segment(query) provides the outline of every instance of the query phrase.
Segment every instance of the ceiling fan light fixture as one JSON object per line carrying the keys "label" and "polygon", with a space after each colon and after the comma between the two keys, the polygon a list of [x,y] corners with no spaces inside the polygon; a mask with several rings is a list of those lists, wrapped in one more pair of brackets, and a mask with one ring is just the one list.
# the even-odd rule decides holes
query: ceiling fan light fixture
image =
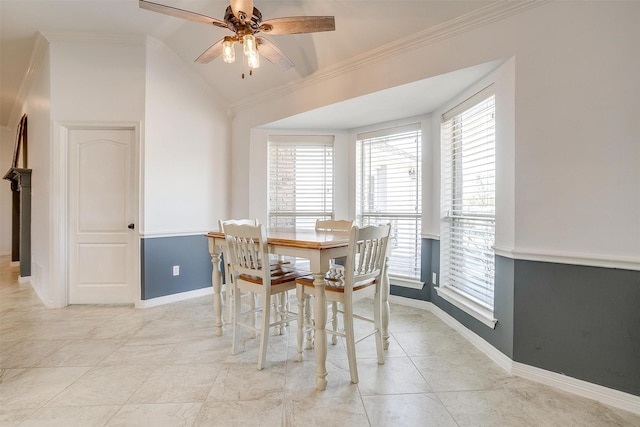
{"label": "ceiling fan light fixture", "polygon": [[255,36],[251,34],[246,34],[242,36],[243,44],[243,49],[244,55],[248,57],[251,55],[257,54],[257,44]]}
{"label": "ceiling fan light fixture", "polygon": [[222,46],[223,48],[223,59],[225,63],[231,63],[235,62],[235,56],[234,41],[231,36],[225,36]]}
{"label": "ceiling fan light fixture", "polygon": [[260,56],[256,49],[255,53],[253,53],[247,56],[247,62],[250,69],[254,69],[259,68],[260,64]]}
{"label": "ceiling fan light fixture", "polygon": [[246,34],[242,36],[243,52],[247,59],[247,63],[250,69],[254,69],[260,67],[260,59],[258,51],[257,42],[256,37],[252,34]]}
{"label": "ceiling fan light fixture", "polygon": [[207,64],[221,55],[225,63],[235,63],[235,43],[243,44],[243,65],[245,57],[250,69],[250,75],[252,70],[259,67],[260,63],[259,45],[265,58],[285,71],[294,66],[293,62],[274,43],[262,37],[255,38],[255,34],[262,32],[276,35],[289,34],[302,34],[335,30],[335,18],[331,16],[299,16],[276,18],[263,22],[260,10],[254,7],[254,0],[229,0],[229,6],[225,9],[224,20],[217,19],[197,13],[145,0],[138,0],[139,7],[150,11],[226,29],[232,31],[235,35],[225,37],[208,47],[194,62]]}

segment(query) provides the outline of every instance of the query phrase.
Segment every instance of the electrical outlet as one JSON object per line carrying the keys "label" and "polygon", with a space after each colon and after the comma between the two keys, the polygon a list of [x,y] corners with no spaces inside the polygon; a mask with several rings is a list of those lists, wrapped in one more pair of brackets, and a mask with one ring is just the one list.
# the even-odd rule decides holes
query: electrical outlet
{"label": "electrical outlet", "polygon": [[435,285],[437,284],[437,274],[434,272],[432,272],[432,284]]}
{"label": "electrical outlet", "polygon": [[180,266],[178,265],[174,265],[173,268],[173,276],[178,276],[180,273]]}

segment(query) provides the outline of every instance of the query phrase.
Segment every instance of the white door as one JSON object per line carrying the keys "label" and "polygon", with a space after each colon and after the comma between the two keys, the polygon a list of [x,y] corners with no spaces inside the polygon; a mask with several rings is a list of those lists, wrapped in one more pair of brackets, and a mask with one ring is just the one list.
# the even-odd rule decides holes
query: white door
{"label": "white door", "polygon": [[134,129],[69,129],[68,141],[68,218],[69,304],[110,304],[131,303],[135,301],[135,288],[139,281],[136,276],[138,259],[137,238],[136,186],[134,157],[135,133]]}

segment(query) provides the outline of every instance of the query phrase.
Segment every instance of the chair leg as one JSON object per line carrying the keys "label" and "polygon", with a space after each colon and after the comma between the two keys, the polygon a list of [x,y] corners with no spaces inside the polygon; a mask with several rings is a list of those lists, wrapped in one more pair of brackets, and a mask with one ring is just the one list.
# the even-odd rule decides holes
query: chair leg
{"label": "chair leg", "polygon": [[[277,294],[272,297],[275,309],[274,310],[274,321],[278,322],[285,319],[286,315],[285,314],[288,309],[288,294],[285,292]],[[274,327],[274,335],[282,335],[286,333],[286,323]]]}
{"label": "chair leg", "polygon": [[[254,293],[250,292],[249,293],[249,305],[251,312],[249,321],[252,326],[255,327],[256,323],[255,311],[256,305],[256,301],[258,297],[258,295]],[[255,338],[257,334],[253,331],[251,331],[250,336],[251,338]],[[241,297],[240,292],[238,292],[238,298],[240,299]]]}
{"label": "chair leg", "polygon": [[266,354],[268,342],[269,332],[269,326],[271,319],[271,299],[268,295],[263,295],[262,321],[261,328],[261,332],[259,354],[257,369],[261,371],[264,367],[264,363],[266,358]]}
{"label": "chair leg", "polygon": [[240,292],[238,288],[234,284],[233,289],[235,297],[233,300],[234,308],[232,316],[232,345],[231,354],[236,355],[238,352],[238,318],[241,314],[241,303]]}
{"label": "chair leg", "polygon": [[306,315],[304,305],[305,307],[305,301],[304,286],[297,283],[296,288],[296,295],[298,307],[297,328],[297,361],[301,362],[303,358],[303,353],[302,348],[304,336],[305,320]]}
{"label": "chair leg", "polygon": [[[332,327],[334,331],[338,331],[338,303],[337,301],[333,301],[331,305],[332,309]],[[337,343],[337,336],[333,334],[331,339],[332,345],[336,345]]]}
{"label": "chair leg", "polygon": [[345,333],[348,360],[351,379],[351,383],[358,384],[358,376],[356,359],[355,342],[353,319],[353,303],[351,297],[345,293],[345,299],[343,305],[343,309],[344,313],[343,318]]}
{"label": "chair leg", "polygon": [[[280,320],[280,298],[281,298],[279,294],[275,294],[277,295],[272,295],[270,299],[270,302],[274,308],[272,315],[273,315],[273,321],[275,323],[276,322]],[[275,336],[280,335],[280,325],[273,327],[273,335]],[[272,319],[268,319],[271,323]]]}
{"label": "chair leg", "polygon": [[304,307],[305,305],[304,314],[304,326],[306,326],[306,344],[305,349],[309,350],[313,348],[314,345],[313,340],[313,326],[311,312],[312,308],[311,301],[311,294],[304,294]]}
{"label": "chair leg", "polygon": [[227,263],[225,266],[225,287],[226,291],[225,300],[225,307],[226,311],[225,315],[226,319],[227,324],[232,322],[233,311],[232,307],[233,299],[233,286],[230,271],[231,267]]}
{"label": "chair leg", "polygon": [[[290,303],[289,292],[280,293],[281,297],[281,307],[280,305],[281,313],[280,320],[286,320],[287,315],[286,313],[290,312],[289,307],[290,309]],[[280,327],[280,335],[284,335],[287,331],[287,327],[289,326],[289,322],[284,322]]]}
{"label": "chair leg", "polygon": [[231,305],[232,303],[233,305],[232,292],[232,286],[230,283],[226,283],[228,284],[225,284],[226,291],[225,300],[225,308],[224,312],[225,318],[225,322],[223,323],[230,323],[234,320],[232,320],[232,315],[233,311]]}
{"label": "chair leg", "polygon": [[376,347],[378,364],[381,365],[385,363],[384,356],[384,346],[382,332],[382,307],[381,294],[378,287],[374,296],[374,326],[376,330],[375,336],[376,342]]}

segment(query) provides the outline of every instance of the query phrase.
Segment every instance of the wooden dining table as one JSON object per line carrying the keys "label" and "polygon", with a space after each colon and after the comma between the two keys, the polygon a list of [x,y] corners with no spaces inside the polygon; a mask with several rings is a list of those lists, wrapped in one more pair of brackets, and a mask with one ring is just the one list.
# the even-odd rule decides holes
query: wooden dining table
{"label": "wooden dining table", "polygon": [[[315,343],[314,347],[316,363],[316,386],[318,390],[325,390],[327,383],[326,359],[327,353],[327,336],[325,328],[327,315],[324,277],[329,268],[330,260],[346,256],[348,247],[349,237],[349,232],[335,232],[325,231],[269,228],[267,232],[268,247],[271,253],[281,256],[289,256],[308,259],[310,263],[310,270],[314,277],[314,289]],[[222,284],[222,274],[220,268],[223,250],[226,245],[224,233],[217,231],[213,231],[206,234],[213,267],[212,277],[213,295],[213,308],[215,319],[216,333],[219,337],[223,333],[221,288]],[[382,286],[382,331],[384,348],[388,350],[389,342],[388,326],[389,320],[389,281],[385,270]]]}

